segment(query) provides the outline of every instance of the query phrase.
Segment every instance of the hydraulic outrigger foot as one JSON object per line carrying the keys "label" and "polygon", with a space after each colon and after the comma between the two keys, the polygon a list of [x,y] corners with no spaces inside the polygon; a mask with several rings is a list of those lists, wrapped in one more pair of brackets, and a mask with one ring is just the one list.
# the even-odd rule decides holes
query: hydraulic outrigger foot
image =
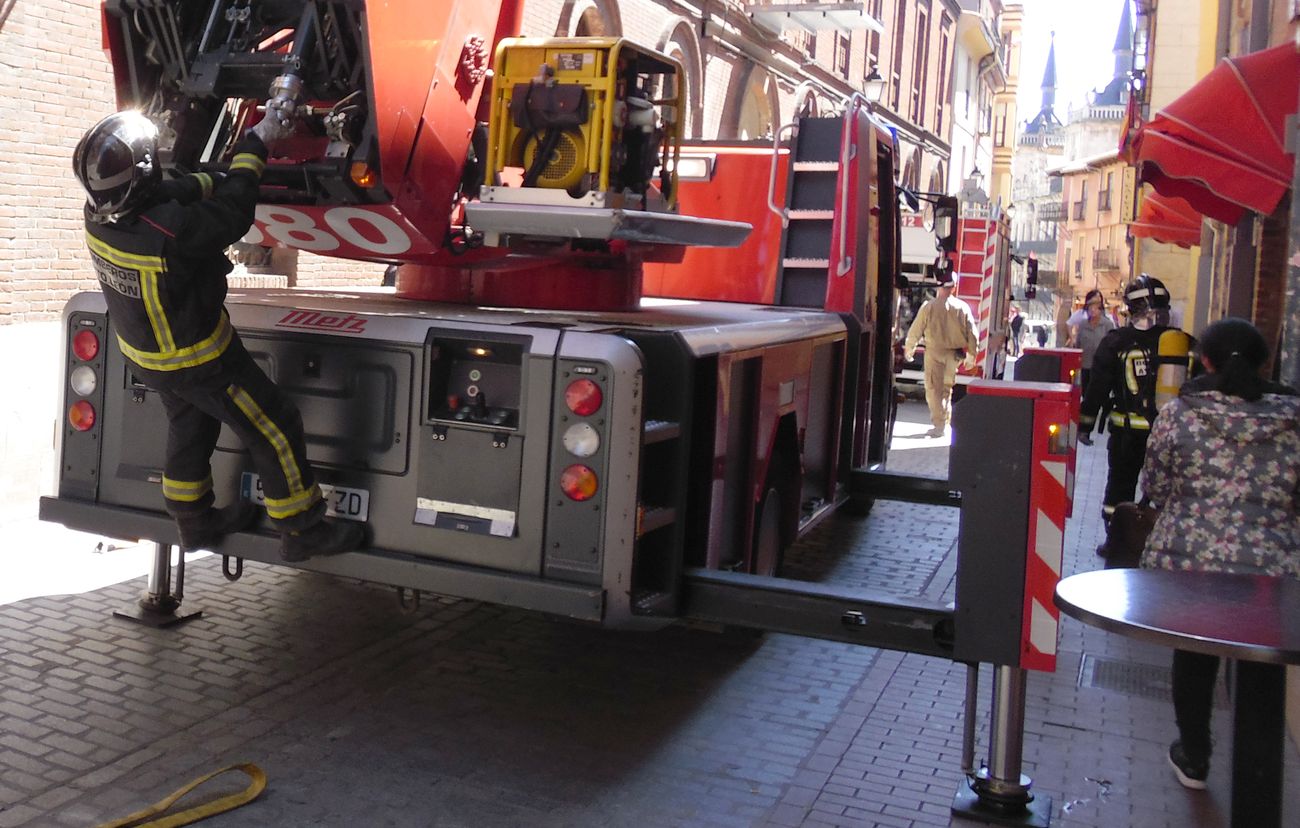
{"label": "hydraulic outrigger foot", "polygon": [[[991,735],[990,766],[969,774],[969,778],[960,783],[951,808],[952,814],[994,824],[1032,828],[1049,828],[1053,802],[1048,795],[1031,793],[1032,780],[1021,772],[1024,725],[1026,670],[995,664],[990,729]],[[974,718],[973,699],[974,688],[968,679],[967,720]],[[968,763],[971,752],[968,747],[965,758]]]}
{"label": "hydraulic outrigger foot", "polygon": [[175,593],[171,591],[172,545],[155,542],[154,564],[149,574],[147,590],[138,600],[134,608],[113,611],[115,617],[158,628],[168,627],[197,618],[203,614],[201,610],[184,613],[178,613],[183,595],[185,556],[182,551],[178,556]]}

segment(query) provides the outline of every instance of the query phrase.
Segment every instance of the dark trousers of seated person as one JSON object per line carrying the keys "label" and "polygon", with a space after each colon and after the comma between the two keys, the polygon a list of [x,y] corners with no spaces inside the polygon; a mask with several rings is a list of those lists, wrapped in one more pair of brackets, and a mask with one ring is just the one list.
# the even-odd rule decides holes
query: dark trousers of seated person
{"label": "dark trousers of seated person", "polygon": [[1209,761],[1212,749],[1210,729],[1214,692],[1220,659],[1215,656],[1175,649],[1173,654],[1172,691],[1177,726],[1185,755],[1191,760],[1197,762]]}

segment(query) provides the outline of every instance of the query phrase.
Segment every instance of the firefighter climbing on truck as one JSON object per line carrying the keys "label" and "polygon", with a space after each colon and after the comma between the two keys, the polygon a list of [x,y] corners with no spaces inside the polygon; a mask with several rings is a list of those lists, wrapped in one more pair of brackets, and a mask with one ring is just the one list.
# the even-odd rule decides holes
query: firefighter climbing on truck
{"label": "firefighter climbing on truck", "polygon": [[248,447],[264,483],[267,513],[281,536],[281,555],[287,562],[350,551],[361,546],[365,534],[358,524],[325,520],[325,505],[307,458],[300,412],[251,358],[223,308],[231,264],[224,251],[252,226],[260,179],[270,145],[292,131],[294,96],[276,93],[267,102],[264,116],[236,147],[226,175],[196,174],[164,182],[158,152],[156,126],[137,111],[121,111],[102,120],[87,132],[74,151],[74,171],[87,193],[85,228],[90,257],[112,315],[119,346],[134,372],[161,396],[167,415],[167,445],[160,490],[167,510],[176,522],[182,551],[210,548],[228,534],[249,528],[257,518],[257,507],[243,498],[216,509],[210,461],[223,423],[235,431]]}

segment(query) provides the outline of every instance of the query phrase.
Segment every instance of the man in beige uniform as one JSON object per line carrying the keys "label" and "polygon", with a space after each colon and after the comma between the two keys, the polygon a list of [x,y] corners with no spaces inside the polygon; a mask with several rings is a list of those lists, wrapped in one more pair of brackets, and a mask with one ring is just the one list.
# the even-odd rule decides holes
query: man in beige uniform
{"label": "man in beige uniform", "polygon": [[974,318],[967,303],[955,297],[953,281],[940,284],[936,297],[923,305],[911,325],[906,336],[904,352],[906,358],[911,361],[919,341],[924,340],[924,385],[933,428],[928,435],[938,437],[944,435],[951,417],[951,395],[958,367],[964,362],[968,367],[973,367],[978,343]]}

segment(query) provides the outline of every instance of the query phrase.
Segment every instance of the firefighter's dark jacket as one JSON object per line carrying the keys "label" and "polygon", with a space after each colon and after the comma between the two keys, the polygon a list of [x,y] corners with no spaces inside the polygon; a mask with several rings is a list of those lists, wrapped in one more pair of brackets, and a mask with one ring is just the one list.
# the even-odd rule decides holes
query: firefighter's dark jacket
{"label": "firefighter's dark jacket", "polygon": [[227,276],[233,267],[223,250],[243,237],[253,223],[260,179],[268,152],[262,141],[251,133],[237,145],[228,173],[223,177],[200,173],[161,183],[145,208],[112,224],[94,223],[87,212],[86,240],[124,355],[139,367],[163,375],[208,364],[221,355],[232,340],[233,330],[222,306],[227,294]]}
{"label": "firefighter's dark jacket", "polygon": [[1089,385],[1084,391],[1080,414],[1080,430],[1085,434],[1093,430],[1099,412],[1108,399],[1112,402],[1109,423],[1112,428],[1149,431],[1161,405],[1175,397],[1182,383],[1190,374],[1193,363],[1192,351],[1195,339],[1178,328],[1156,325],[1144,331],[1128,326],[1110,331],[1099,343],[1092,364]]}

